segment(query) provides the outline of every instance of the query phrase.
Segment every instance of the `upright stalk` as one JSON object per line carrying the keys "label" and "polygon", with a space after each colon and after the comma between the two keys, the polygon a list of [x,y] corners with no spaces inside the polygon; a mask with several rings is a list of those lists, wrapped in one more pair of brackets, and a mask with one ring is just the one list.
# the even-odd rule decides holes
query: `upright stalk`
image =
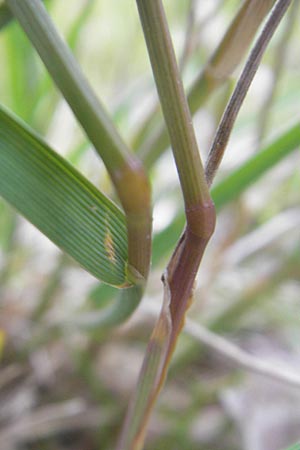
{"label": "upright stalk", "polygon": [[214,89],[225,82],[231,75],[240,63],[245,54],[265,16],[269,13],[276,0],[245,0],[236,15],[219,45],[190,89],[188,96],[189,104],[192,112],[195,113],[198,108],[199,102],[203,102],[211,92]]}
{"label": "upright stalk", "polygon": [[177,247],[167,269],[165,281],[170,286],[172,319],[175,320],[175,312],[179,306],[182,313],[185,309],[190,295],[199,264],[205,247],[214,230],[215,220],[215,212],[208,188],[196,140],[191,117],[178,68],[165,14],[161,0],[154,0],[150,2],[143,0],[137,0],[138,8],[156,84],[163,112],[169,135],[183,193],[187,223],[186,230]]}
{"label": "upright stalk", "polygon": [[234,123],[245,98],[251,83],[256,73],[266,48],[285,13],[290,5],[291,0],[279,0],[261,33],[249,57],[223,115],[210,150],[206,166],[206,176],[208,184],[211,185],[216,172],[220,164],[228,142]]}
{"label": "upright stalk", "polygon": [[163,7],[161,0],[137,0],[137,4],[155,80],[165,120],[167,127],[178,172],[184,200],[187,225],[168,266],[163,279],[165,290],[165,298],[161,314],[150,339],[136,391],[132,398],[118,445],[118,450],[140,450],[143,446],[147,422],[156,399],[164,382],[170,359],[174,349],[176,341],[184,322],[185,313],[191,300],[195,279],[201,259],[207,244],[214,230],[215,222],[215,210],[211,199],[198,149],[191,118],[176,60]]}
{"label": "upright stalk", "polygon": [[259,149],[268,129],[270,119],[272,115],[271,109],[272,109],[273,102],[276,96],[281,76],[284,72],[285,68],[285,64],[288,54],[287,46],[288,48],[289,41],[294,31],[295,27],[298,23],[298,12],[300,5],[299,1],[294,1],[290,9],[281,38],[276,47],[274,53],[274,60],[272,65],[273,75],[269,92],[263,106],[259,114],[257,136],[257,146]]}
{"label": "upright stalk", "polygon": [[163,8],[161,1],[156,0],[149,2],[142,0],[137,0],[137,3],[150,58],[153,72],[161,104],[170,139],[183,194],[186,210],[197,208],[200,204],[205,205],[210,202],[210,196],[206,182],[193,127],[190,113],[179,72]]}
{"label": "upright stalk", "polygon": [[102,159],[110,175],[125,212],[127,220],[128,240],[128,278],[130,283],[137,284],[143,284],[148,274],[151,250],[151,207],[150,188],[148,180],[141,163],[129,150],[119,135],[108,115],[91,88],[70,50],[60,36],[50,18],[44,6],[40,0],[4,0],[12,14],[16,17],[39,54],[56,84],[64,96],[84,130]]}
{"label": "upright stalk", "polygon": [[[200,73],[188,91],[188,103],[192,114],[194,114],[213,92],[218,87],[226,82],[243,58],[265,16],[269,13],[276,0],[246,0],[242,5],[217,48]],[[144,143],[139,147],[138,152],[147,168],[151,166],[167,147],[169,143],[168,135],[164,126],[158,126],[144,141]],[[136,140],[140,143],[140,139]]]}

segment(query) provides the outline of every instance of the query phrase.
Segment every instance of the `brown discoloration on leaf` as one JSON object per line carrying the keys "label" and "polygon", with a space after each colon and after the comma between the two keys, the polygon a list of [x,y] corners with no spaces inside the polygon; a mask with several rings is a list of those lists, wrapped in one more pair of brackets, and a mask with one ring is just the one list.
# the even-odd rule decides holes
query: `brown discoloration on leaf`
{"label": "brown discoloration on leaf", "polygon": [[104,240],[104,247],[106,251],[106,253],[109,259],[112,263],[115,263],[116,261],[116,257],[114,245],[113,238],[111,234],[109,229],[107,227],[107,229]]}
{"label": "brown discoloration on leaf", "polygon": [[92,212],[97,212],[97,206],[95,205],[90,205],[89,208]]}

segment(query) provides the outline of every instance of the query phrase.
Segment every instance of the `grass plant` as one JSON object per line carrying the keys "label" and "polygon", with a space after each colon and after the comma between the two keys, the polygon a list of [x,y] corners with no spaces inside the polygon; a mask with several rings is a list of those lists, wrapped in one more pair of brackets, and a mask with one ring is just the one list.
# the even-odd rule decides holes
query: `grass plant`
{"label": "grass plant", "polygon": [[[284,282],[298,277],[299,251],[285,251],[281,264],[272,265],[265,254],[264,263],[267,268],[250,288],[244,286],[242,269],[237,279],[240,291],[234,295],[234,285],[229,281],[230,294],[226,306],[205,317],[205,300],[211,296],[213,282],[222,284],[218,277],[227,275],[230,250],[244,233],[250,233],[271,215],[280,216],[280,205],[271,199],[266,201],[268,213],[253,213],[249,206],[243,206],[243,198],[295,156],[300,144],[299,114],[274,133],[272,128],[278,82],[289,71],[288,52],[298,11],[298,0],[246,0],[236,7],[219,44],[201,63],[189,48],[193,38],[192,30],[183,42],[183,65],[186,70],[193,55],[198,66],[193,81],[186,89],[182,68],[178,67],[169,18],[162,0],[136,0],[139,34],[143,34],[157,92],[157,98],[130,132],[122,134],[130,120],[134,102],[147,97],[145,85],[140,89],[137,83],[129,94],[119,95],[115,113],[109,112],[76,58],[82,32],[91,19],[97,20],[97,1],[82,1],[64,39],[52,17],[56,1],[24,0],[5,0],[0,3],[0,49],[7,58],[2,80],[4,101],[0,108],[0,193],[5,202],[0,204],[0,248],[3,262],[0,269],[0,289],[5,317],[10,315],[8,294],[26,259],[16,241],[19,214],[29,221],[62,251],[42,285],[26,320],[34,327],[26,342],[12,344],[18,362],[13,363],[6,346],[13,333],[8,325],[0,328],[0,355],[6,368],[0,382],[5,388],[23,373],[24,360],[30,360],[59,339],[72,347],[77,384],[83,379],[96,404],[92,409],[84,402],[62,404],[52,411],[51,406],[37,407],[22,432],[15,423],[0,432],[0,440],[9,448],[36,448],[44,438],[46,449],[61,448],[140,450],[147,448],[181,450],[207,447],[204,438],[198,442],[190,428],[198,413],[217,402],[218,393],[232,383],[230,376],[216,370],[216,381],[207,381],[208,397],[201,391],[193,400],[193,390],[199,390],[196,382],[186,387],[187,418],[178,429],[179,421],[163,420],[165,429],[153,432],[150,417],[157,418],[156,405],[162,406],[159,396],[166,381],[166,390],[179,379],[205,370],[205,349],[199,350],[199,342],[234,365],[276,380],[280,383],[299,388],[299,376],[286,367],[276,369],[213,333],[239,331],[254,312],[267,303],[261,300]],[[257,138],[248,154],[226,167],[227,144],[243,126],[239,121],[256,73],[272,52],[273,35],[276,41],[272,85],[261,108],[265,115],[253,129],[253,120],[246,121]],[[146,347],[136,384],[118,406],[108,376],[99,377],[96,368],[98,349],[114,348],[115,340],[119,346],[116,352],[119,372],[130,360],[130,346],[142,341]],[[55,319],[58,298],[64,295],[64,276],[79,267],[99,281],[83,295],[87,300],[77,316],[67,314]],[[72,112],[78,141],[68,157],[60,155],[46,139],[51,119],[65,101]],[[135,334],[134,321],[143,297],[148,303],[150,295],[164,297],[150,339],[148,326],[132,339],[127,327]],[[289,229],[297,228],[298,212],[294,205],[299,187],[299,173],[292,180],[278,176],[276,188],[289,190],[291,200],[284,194],[280,202],[294,222]],[[173,218],[161,229],[152,228],[152,207],[163,201],[165,196],[173,206]],[[81,169],[84,159],[91,154],[90,145],[103,165],[97,187]],[[162,180],[157,173],[170,155],[170,146],[178,177],[176,186],[161,189]],[[208,442],[218,450],[222,433],[226,436],[224,449],[239,448],[228,437],[228,418],[223,418]],[[215,121],[206,153],[199,144],[206,124],[191,117],[208,112]],[[53,411],[63,421],[48,441],[37,426],[39,416],[51,430]],[[197,287],[197,276],[202,258],[209,269],[199,294]],[[78,433],[91,425],[101,426],[100,432],[81,440]],[[195,2],[191,0],[186,8],[190,24],[197,23]],[[195,311],[194,322],[185,322],[189,308]],[[63,440],[69,429],[72,443],[70,448]],[[264,241],[252,245],[263,255]],[[162,273],[162,288],[152,281]],[[217,6],[216,12],[228,13],[229,7]],[[293,107],[292,91],[287,102],[287,110]],[[98,64],[97,72],[101,78],[106,69]],[[279,318],[273,311],[269,326]],[[257,319],[256,330],[266,325]],[[182,406],[175,394],[175,409]],[[244,144],[242,137],[238,142],[241,154]],[[123,351],[122,335],[129,344]],[[76,344],[76,333],[85,338]],[[67,398],[70,391],[67,387],[61,397]],[[195,340],[186,342],[185,332]],[[199,295],[203,304],[197,309]],[[224,156],[225,170],[220,166]],[[286,27],[282,33],[281,20]]]}

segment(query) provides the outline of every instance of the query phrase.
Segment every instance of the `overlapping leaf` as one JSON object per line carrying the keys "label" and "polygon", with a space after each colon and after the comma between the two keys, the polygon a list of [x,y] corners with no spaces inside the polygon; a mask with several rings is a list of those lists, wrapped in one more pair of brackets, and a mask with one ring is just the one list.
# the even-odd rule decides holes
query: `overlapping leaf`
{"label": "overlapping leaf", "polygon": [[35,133],[4,109],[0,107],[0,195],[12,205],[52,241],[72,257],[88,271],[96,277],[107,283],[117,286],[126,284],[127,241],[124,215],[116,206],[66,161],[46,145]]}

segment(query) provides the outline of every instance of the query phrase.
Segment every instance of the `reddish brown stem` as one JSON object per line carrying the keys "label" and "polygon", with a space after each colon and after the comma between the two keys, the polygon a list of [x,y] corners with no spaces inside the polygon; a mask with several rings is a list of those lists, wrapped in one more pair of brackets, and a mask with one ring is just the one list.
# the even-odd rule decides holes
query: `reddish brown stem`
{"label": "reddish brown stem", "polygon": [[163,281],[169,285],[171,301],[170,304],[170,309],[172,325],[172,331],[165,366],[166,370],[180,332],[183,326],[186,312],[189,307],[193,293],[193,288],[198,270],[205,250],[210,238],[214,232],[216,215],[213,203],[212,202],[193,210],[186,211],[187,221],[187,226],[174,252],[167,268],[167,272]]}

